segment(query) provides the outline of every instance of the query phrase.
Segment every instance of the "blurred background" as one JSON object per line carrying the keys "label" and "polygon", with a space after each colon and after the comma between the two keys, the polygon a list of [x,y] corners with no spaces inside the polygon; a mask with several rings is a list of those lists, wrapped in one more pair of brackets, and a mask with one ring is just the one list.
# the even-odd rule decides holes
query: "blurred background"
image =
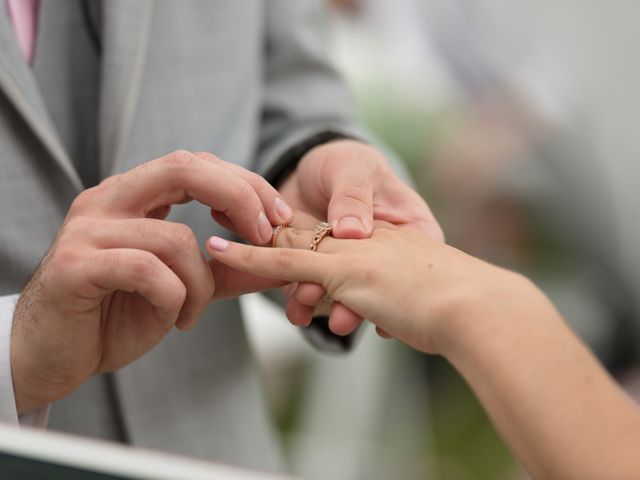
{"label": "blurred background", "polygon": [[[551,298],[578,333],[633,396],[640,397],[640,376],[637,369],[640,339],[640,224],[637,211],[640,141],[638,126],[640,71],[635,51],[640,23],[640,2],[493,0],[331,0],[331,46],[337,64],[352,87],[361,118],[406,164],[419,190],[440,219],[449,243],[474,255],[529,275]],[[348,356],[327,357],[314,352],[276,309],[259,296],[251,296],[242,304],[249,314],[249,330],[293,472],[310,479],[526,479],[462,380],[443,359],[420,355],[392,341],[382,341],[369,330],[362,337],[356,351]]]}

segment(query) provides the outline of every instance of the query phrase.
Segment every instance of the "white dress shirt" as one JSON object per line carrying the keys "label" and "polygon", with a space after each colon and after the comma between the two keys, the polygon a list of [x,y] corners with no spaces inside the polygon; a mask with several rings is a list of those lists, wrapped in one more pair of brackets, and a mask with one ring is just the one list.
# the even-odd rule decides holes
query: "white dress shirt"
{"label": "white dress shirt", "polygon": [[49,411],[49,407],[45,407],[29,413],[18,416],[14,394],[11,370],[11,337],[13,321],[13,314],[15,306],[19,297],[19,294],[0,296],[0,422],[15,425],[45,428]]}

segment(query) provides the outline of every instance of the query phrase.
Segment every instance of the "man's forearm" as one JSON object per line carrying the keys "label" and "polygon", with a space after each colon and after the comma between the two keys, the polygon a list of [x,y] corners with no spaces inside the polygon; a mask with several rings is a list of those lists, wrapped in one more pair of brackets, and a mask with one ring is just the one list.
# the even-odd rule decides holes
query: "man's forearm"
{"label": "man's forearm", "polygon": [[[578,340],[543,294],[522,279],[522,286],[514,290],[514,295],[484,310],[473,309],[458,318],[467,320],[457,322],[456,331],[462,340],[445,355],[469,383],[514,453],[535,478],[637,478],[640,462],[637,451],[640,440],[640,413],[634,404],[614,382],[584,345]],[[522,305],[531,305],[526,312]]]}

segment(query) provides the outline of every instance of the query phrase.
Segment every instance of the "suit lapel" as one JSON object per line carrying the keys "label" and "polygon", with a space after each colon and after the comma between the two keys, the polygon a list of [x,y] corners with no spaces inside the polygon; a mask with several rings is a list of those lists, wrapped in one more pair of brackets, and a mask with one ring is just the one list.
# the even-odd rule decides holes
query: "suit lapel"
{"label": "suit lapel", "polygon": [[82,183],[52,124],[34,78],[20,51],[11,26],[6,15],[0,11],[0,87],[34,133],[50,153],[52,157],[64,172],[74,187],[79,191],[84,188]]}
{"label": "suit lapel", "polygon": [[102,72],[101,82],[99,132],[102,174],[107,176],[122,170],[126,147],[133,122],[142,81],[151,25],[153,6],[153,0],[111,0],[103,3],[103,27],[102,38],[103,52],[101,64]]}

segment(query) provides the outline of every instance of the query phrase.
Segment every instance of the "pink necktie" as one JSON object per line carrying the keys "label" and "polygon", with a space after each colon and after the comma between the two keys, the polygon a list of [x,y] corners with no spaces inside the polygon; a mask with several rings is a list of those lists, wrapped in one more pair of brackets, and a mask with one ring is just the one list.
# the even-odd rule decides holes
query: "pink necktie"
{"label": "pink necktie", "polygon": [[13,23],[16,36],[21,49],[28,62],[31,63],[33,58],[37,25],[37,17],[39,4],[39,0],[5,0],[8,13]]}

